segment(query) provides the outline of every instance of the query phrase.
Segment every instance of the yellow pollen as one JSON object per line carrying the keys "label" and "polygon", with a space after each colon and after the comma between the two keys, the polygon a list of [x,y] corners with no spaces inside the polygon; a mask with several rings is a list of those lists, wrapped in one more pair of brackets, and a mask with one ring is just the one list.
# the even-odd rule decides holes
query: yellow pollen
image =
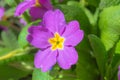
{"label": "yellow pollen", "polygon": [[55,33],[53,38],[51,38],[47,41],[52,45],[51,48],[53,51],[57,49],[63,49],[64,45],[64,41],[66,40],[57,33]]}
{"label": "yellow pollen", "polygon": [[35,6],[37,7],[41,7],[41,5],[39,1],[40,0],[35,0]]}

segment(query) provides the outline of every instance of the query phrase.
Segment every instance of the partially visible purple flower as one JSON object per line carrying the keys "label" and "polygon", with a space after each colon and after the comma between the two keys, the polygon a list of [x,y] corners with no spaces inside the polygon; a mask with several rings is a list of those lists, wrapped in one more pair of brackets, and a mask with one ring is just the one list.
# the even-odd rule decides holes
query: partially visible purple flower
{"label": "partially visible purple flower", "polygon": [[36,68],[42,68],[40,69],[44,72],[47,71],[57,62],[61,68],[65,69],[69,69],[71,66],[72,65],[76,64],[77,60],[78,60],[78,56],[77,52],[74,47],[75,46],[83,39],[84,33],[81,29],[80,31],[79,23],[76,21],[72,21],[67,24],[64,18],[64,14],[59,10],[54,10],[56,11],[49,10],[51,11],[46,12],[44,16],[43,15],[43,20],[41,25],[37,26],[33,26],[29,28],[29,35],[27,37],[28,42],[34,46],[34,47],[42,49],[38,51],[35,56],[34,64]]}
{"label": "partially visible purple flower", "polygon": [[24,27],[27,23],[24,19],[20,18],[20,23],[24,25]]}
{"label": "partially visible purple flower", "polygon": [[17,7],[15,12],[15,16],[19,16],[24,13],[27,9],[30,9],[29,12],[33,20],[35,20],[43,17],[44,13],[48,10],[49,10],[53,9],[52,4],[51,6],[50,0],[24,0],[24,2],[20,3]]}
{"label": "partially visible purple flower", "polygon": [[3,7],[0,7],[0,21],[4,15],[4,13],[5,11]]}
{"label": "partially visible purple flower", "polygon": [[120,65],[118,68],[118,80],[120,80]]}
{"label": "partially visible purple flower", "polygon": [[8,28],[5,27],[0,25],[0,31],[7,31]]}
{"label": "partially visible purple flower", "polygon": [[[5,9],[2,7],[0,7],[0,19],[1,21],[4,15]],[[3,26],[0,25],[0,31],[4,30],[5,32],[7,29],[7,28]]]}

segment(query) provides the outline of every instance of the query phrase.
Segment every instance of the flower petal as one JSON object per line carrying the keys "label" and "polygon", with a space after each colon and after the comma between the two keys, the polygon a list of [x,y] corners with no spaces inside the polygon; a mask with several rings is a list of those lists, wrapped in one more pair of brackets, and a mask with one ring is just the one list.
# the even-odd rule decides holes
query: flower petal
{"label": "flower petal", "polygon": [[40,7],[42,8],[39,7],[31,7],[30,10],[30,12],[29,12],[32,17],[32,20],[34,20],[38,19],[43,18],[44,13],[48,10],[45,8]]}
{"label": "flower petal", "polygon": [[49,9],[53,9],[53,7],[50,0],[39,0],[40,4],[44,7],[49,10]]}
{"label": "flower petal", "polygon": [[65,38],[65,42],[64,45],[71,46],[75,46],[82,41],[82,40],[84,36],[84,32],[81,30],[77,30],[76,32]]}
{"label": "flower petal", "polygon": [[63,31],[65,27],[65,22],[64,15],[61,11],[57,9],[58,10],[53,11],[51,10],[45,13],[44,17],[43,15],[43,20],[44,26],[48,28],[52,33],[59,32],[60,35]]}
{"label": "flower petal", "polygon": [[19,18],[21,19],[19,20],[21,24],[23,24],[25,27],[27,24],[27,23],[23,18]]}
{"label": "flower petal", "polygon": [[70,47],[66,47],[68,46],[64,47],[64,50],[60,50],[58,51],[59,53],[57,60],[59,65],[60,65],[61,68],[65,69],[69,69],[71,66],[72,65],[76,63],[78,59],[78,55],[75,49],[76,48]]}
{"label": "flower petal", "polygon": [[30,27],[29,30],[30,33],[27,37],[28,42],[29,42],[34,46],[38,48],[46,48],[50,46],[50,45],[48,41],[49,38],[53,37],[53,36],[48,30],[43,27],[38,27],[32,26],[34,27]]}
{"label": "flower petal", "polygon": [[65,32],[63,34],[64,37],[66,37],[70,35],[80,29],[78,21],[73,21],[69,22],[69,23],[66,27]]}
{"label": "flower petal", "polygon": [[77,21],[73,21],[69,23],[68,26],[67,25],[65,31],[62,36],[65,37],[65,44],[64,42],[65,45],[76,46],[80,41],[81,43],[81,39],[82,40],[84,36],[84,33],[81,29],[80,31],[79,24]]}
{"label": "flower petal", "polygon": [[38,51],[38,52],[35,56],[34,64],[36,68],[41,68],[43,72],[45,72],[49,70],[56,62],[57,51],[54,51],[54,52],[49,49],[51,48],[49,48],[43,51]]}
{"label": "flower petal", "polygon": [[35,1],[33,0],[25,0],[25,1],[20,3],[17,7],[14,15],[17,16],[19,16],[25,12],[25,10],[29,9],[31,7],[35,4]]}
{"label": "flower petal", "polygon": [[30,26],[32,27],[28,28],[28,32],[31,34],[35,32],[35,30],[38,30],[42,28],[43,27],[39,25],[37,26]]}
{"label": "flower petal", "polygon": [[0,31],[5,30],[3,31],[7,31],[9,29],[7,27],[3,26],[0,25]]}
{"label": "flower petal", "polygon": [[5,11],[3,7],[0,7],[0,21],[4,15],[4,13]]}

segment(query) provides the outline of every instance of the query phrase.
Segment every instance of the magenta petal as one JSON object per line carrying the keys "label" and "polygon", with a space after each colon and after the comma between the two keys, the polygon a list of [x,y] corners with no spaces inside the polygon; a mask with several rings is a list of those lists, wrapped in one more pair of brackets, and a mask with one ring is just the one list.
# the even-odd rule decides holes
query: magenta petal
{"label": "magenta petal", "polygon": [[71,46],[76,46],[77,44],[81,42],[84,36],[84,32],[81,30],[77,30],[76,32],[72,34],[65,38],[65,42],[64,45]]}
{"label": "magenta petal", "polygon": [[57,51],[52,52],[49,47],[48,49],[47,49],[43,51],[38,51],[38,53],[36,53],[35,57],[34,64],[36,68],[41,68],[42,71],[45,72],[49,70],[56,62]]}
{"label": "magenta petal", "polygon": [[9,29],[7,27],[3,26],[0,25],[0,32],[2,30],[7,31]]}
{"label": "magenta petal", "polygon": [[49,10],[52,9],[53,9],[53,7],[51,3],[51,0],[39,0],[40,4],[44,7]]}
{"label": "magenta petal", "polygon": [[21,24],[23,24],[25,27],[27,24],[27,23],[24,19],[20,18],[20,20],[19,20]]}
{"label": "magenta petal", "polygon": [[63,34],[64,37],[66,37],[72,34],[78,30],[80,29],[78,21],[73,21],[69,22],[69,23],[66,27],[65,32]]}
{"label": "magenta petal", "polygon": [[35,30],[38,30],[42,28],[42,26],[38,25],[36,26],[30,26],[32,27],[28,28],[28,32],[31,34],[35,32]]}
{"label": "magenta petal", "polygon": [[47,12],[46,12],[43,18],[43,22],[45,26],[46,27],[52,32],[54,33],[57,32],[61,33],[64,29],[65,27],[65,23],[64,14],[59,10],[51,11],[51,10]]}
{"label": "magenta petal", "polygon": [[59,50],[59,54],[57,59],[58,63],[59,64],[61,68],[65,69],[69,69],[71,66],[72,65],[76,63],[78,59],[78,55],[75,49],[76,48],[70,47],[66,47],[65,45],[64,50]]}
{"label": "magenta petal", "polygon": [[32,16],[32,20],[34,20],[38,19],[43,18],[44,13],[48,10],[47,9],[40,7],[31,7],[30,10],[30,15]]}
{"label": "magenta petal", "polygon": [[50,46],[49,42],[48,41],[49,37],[50,38],[54,36],[46,29],[42,27],[36,27],[36,29],[33,25],[33,27],[30,27],[29,30],[30,33],[27,37],[27,39],[30,43],[31,44],[36,47],[39,48],[46,48]]}
{"label": "magenta petal", "polygon": [[65,45],[76,46],[80,41],[81,43],[81,39],[82,40],[84,36],[84,33],[81,29],[80,31],[79,24],[77,21],[73,21],[69,23],[66,27],[65,31],[62,36],[65,37],[65,44],[64,42]]}
{"label": "magenta petal", "polygon": [[0,21],[4,15],[4,13],[5,11],[3,7],[0,7]]}
{"label": "magenta petal", "polygon": [[35,4],[35,1],[33,0],[25,0],[24,2],[20,3],[17,7],[14,15],[17,16],[19,16],[24,13],[24,12]]}

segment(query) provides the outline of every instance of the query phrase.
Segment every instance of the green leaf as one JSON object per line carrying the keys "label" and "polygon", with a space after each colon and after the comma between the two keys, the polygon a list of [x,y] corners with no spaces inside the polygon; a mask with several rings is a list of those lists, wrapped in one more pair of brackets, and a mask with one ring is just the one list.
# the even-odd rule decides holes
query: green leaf
{"label": "green leaf", "polygon": [[68,0],[67,5],[71,5],[80,6],[81,4],[76,1],[69,1]]}
{"label": "green leaf", "polygon": [[[60,80],[76,80],[77,78],[77,76],[75,70],[72,70],[72,68],[68,70],[61,70],[63,71],[59,72],[60,74],[58,76]],[[75,66],[74,67],[75,69]]]}
{"label": "green leaf", "polygon": [[100,0],[87,0],[85,1],[89,4],[87,5],[93,5],[91,6],[97,7],[99,4]]}
{"label": "green leaf", "polygon": [[70,1],[66,4],[73,6],[76,6],[83,10],[88,19],[91,26],[88,27],[91,27],[89,31],[91,31],[91,33],[97,34],[97,26],[96,28],[98,19],[99,13],[99,9],[96,9],[95,13],[94,14],[89,10],[85,7],[81,5],[83,4],[76,2],[78,1]]}
{"label": "green leaf", "polygon": [[14,12],[16,8],[17,7],[12,7],[14,8],[11,8],[5,11],[5,14],[7,17],[14,16]]}
{"label": "green leaf", "polygon": [[[114,54],[112,62],[111,66],[112,64],[112,68],[113,67],[117,68],[116,71],[118,68],[118,67],[120,64],[120,54]],[[113,68],[113,69],[114,69],[115,68]]]}
{"label": "green leaf", "polygon": [[67,21],[68,22],[72,20],[76,20],[79,21],[81,29],[83,29],[87,34],[90,33],[90,23],[83,9],[77,6],[73,5],[59,5],[58,8],[60,8],[62,10],[65,15],[65,17]]}
{"label": "green leaf", "polygon": [[5,0],[5,1],[9,6],[13,7],[17,6],[17,5],[14,0]]}
{"label": "green leaf", "polygon": [[116,41],[118,41],[120,33],[120,23],[119,25],[120,21],[120,15],[119,17],[120,13],[120,6],[113,6],[115,7],[110,7],[105,9],[101,12],[99,22],[99,26],[101,34],[101,39],[105,46],[107,51],[111,49],[114,45]]}
{"label": "green leaf", "polygon": [[104,78],[105,72],[105,68],[106,60],[107,56],[106,58],[107,53],[103,44],[99,38],[97,36],[93,35],[89,35],[88,37],[92,48],[93,50],[93,55],[94,55],[99,69],[103,78]]}
{"label": "green leaf", "polygon": [[6,30],[8,31],[4,31],[1,33],[2,39],[6,47],[10,48],[11,50],[19,48],[19,46],[15,35],[12,31]]}
{"label": "green leaf", "polygon": [[19,79],[24,77],[28,75],[29,73],[30,75],[30,72],[25,70],[21,70],[16,67],[16,68],[12,66],[8,65],[0,65],[0,79],[3,80],[19,80]]}
{"label": "green leaf", "polygon": [[43,72],[39,70],[41,69],[34,69],[32,77],[32,80],[51,80],[49,75],[48,72]]}
{"label": "green leaf", "polygon": [[114,54],[111,66],[112,66],[112,72],[111,70],[112,74],[110,77],[113,78],[110,80],[118,80],[114,78],[117,78],[118,68],[120,64],[120,54]]}
{"label": "green leaf", "polygon": [[21,48],[27,47],[28,43],[28,41],[26,39],[28,32],[28,28],[31,26],[29,25],[28,25],[24,27],[20,33],[18,37],[18,42]]}
{"label": "green leaf", "polygon": [[120,0],[101,0],[100,4],[99,5],[100,10],[101,9],[112,6],[119,5],[120,4]]}
{"label": "green leaf", "polygon": [[26,38],[28,34],[28,28],[33,25],[38,25],[36,24],[40,23],[41,20],[37,20],[25,26],[20,33],[18,37],[18,42],[21,48],[24,48],[28,46],[28,40],[27,42]]}
{"label": "green leaf", "polygon": [[6,2],[4,0],[0,0],[0,6],[5,6],[6,4]]}
{"label": "green leaf", "polygon": [[120,39],[118,43],[117,42],[115,53],[119,53],[120,55]]}
{"label": "green leaf", "polygon": [[89,80],[87,79],[92,80],[99,80],[99,75],[100,77],[99,72],[97,68],[97,66],[95,60],[91,54],[91,50],[90,47],[89,42],[86,36],[85,35],[84,39],[76,48],[78,52],[79,58],[78,63],[76,65],[76,72],[78,80]]}

